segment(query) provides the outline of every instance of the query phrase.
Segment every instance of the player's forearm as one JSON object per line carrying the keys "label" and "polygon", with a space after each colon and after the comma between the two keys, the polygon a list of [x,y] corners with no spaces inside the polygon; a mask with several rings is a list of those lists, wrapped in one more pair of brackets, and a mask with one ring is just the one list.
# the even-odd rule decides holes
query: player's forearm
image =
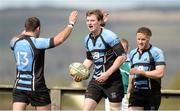
{"label": "player's forearm", "polygon": [[69,16],[69,23],[64,29],[64,30],[57,34],[54,38],[54,45],[57,46],[63,43],[69,36],[73,29],[74,24],[75,24],[77,19],[78,13],[77,11],[72,11]]}
{"label": "player's forearm", "polygon": [[90,69],[93,63],[91,60],[87,59],[85,59],[83,63],[84,66],[88,69]]}
{"label": "player's forearm", "polygon": [[64,30],[56,35],[54,38],[54,45],[57,46],[63,43],[69,36],[73,29],[73,28],[74,27],[66,26]]}
{"label": "player's forearm", "polygon": [[131,93],[133,85],[133,81],[134,75],[129,75],[129,79],[128,84],[127,93]]}
{"label": "player's forearm", "polygon": [[165,70],[165,66],[158,66],[157,65],[156,70],[150,71],[141,71],[141,75],[154,79],[162,78],[164,76]]}
{"label": "player's forearm", "polygon": [[111,67],[106,71],[109,75],[113,74],[118,68],[119,70],[120,65],[124,62],[126,57],[124,55],[122,56],[118,56]]}

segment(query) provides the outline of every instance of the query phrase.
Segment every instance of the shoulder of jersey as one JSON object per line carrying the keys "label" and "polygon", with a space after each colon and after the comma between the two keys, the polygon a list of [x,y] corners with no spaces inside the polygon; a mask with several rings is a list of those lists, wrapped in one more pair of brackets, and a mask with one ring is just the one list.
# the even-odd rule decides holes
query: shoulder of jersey
{"label": "shoulder of jersey", "polygon": [[159,48],[154,46],[152,46],[151,50],[154,51],[158,52],[162,52],[163,51]]}
{"label": "shoulder of jersey", "polygon": [[102,35],[102,36],[106,42],[109,41],[113,41],[113,40],[118,38],[116,34],[110,30],[107,29],[103,29],[103,31],[101,35]]}

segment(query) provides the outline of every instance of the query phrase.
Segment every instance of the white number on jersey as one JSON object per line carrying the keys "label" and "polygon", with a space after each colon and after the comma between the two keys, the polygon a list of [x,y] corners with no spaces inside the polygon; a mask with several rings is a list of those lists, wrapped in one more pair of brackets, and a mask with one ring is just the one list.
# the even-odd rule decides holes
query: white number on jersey
{"label": "white number on jersey", "polygon": [[27,56],[27,52],[19,52],[18,50],[17,55],[17,65],[27,65],[29,61],[28,60]]}

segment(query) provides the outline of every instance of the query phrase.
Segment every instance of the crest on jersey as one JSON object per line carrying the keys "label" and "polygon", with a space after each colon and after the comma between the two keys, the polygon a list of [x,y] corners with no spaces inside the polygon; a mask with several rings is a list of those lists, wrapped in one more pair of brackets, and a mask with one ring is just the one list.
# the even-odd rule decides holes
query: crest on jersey
{"label": "crest on jersey", "polygon": [[93,59],[99,59],[100,57],[100,56],[99,52],[93,52],[92,55]]}

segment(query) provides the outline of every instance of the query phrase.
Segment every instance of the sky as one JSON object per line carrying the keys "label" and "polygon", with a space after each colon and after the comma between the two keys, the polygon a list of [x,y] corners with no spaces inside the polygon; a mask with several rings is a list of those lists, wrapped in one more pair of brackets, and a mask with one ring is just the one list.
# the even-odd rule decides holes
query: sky
{"label": "sky", "polygon": [[77,8],[97,8],[114,9],[120,9],[133,8],[139,6],[153,5],[153,6],[157,5],[166,6],[180,6],[180,0],[0,0],[0,9],[11,8],[29,7],[34,8],[34,7],[43,6],[49,6],[58,7]]}

